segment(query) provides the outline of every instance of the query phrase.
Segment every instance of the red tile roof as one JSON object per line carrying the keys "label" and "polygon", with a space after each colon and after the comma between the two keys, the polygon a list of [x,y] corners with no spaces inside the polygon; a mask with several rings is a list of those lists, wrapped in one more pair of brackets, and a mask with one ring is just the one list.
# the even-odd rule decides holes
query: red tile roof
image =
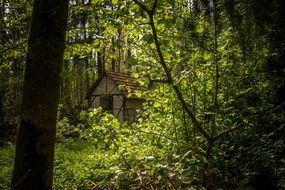
{"label": "red tile roof", "polygon": [[91,97],[92,93],[96,88],[100,82],[102,78],[106,75],[110,77],[115,83],[117,86],[122,85],[123,87],[122,89],[118,88],[122,93],[123,95],[127,95],[128,94],[128,90],[133,91],[139,90],[142,91],[146,91],[146,88],[143,87],[139,85],[135,78],[134,78],[127,74],[115,72],[105,71],[103,71],[102,75],[98,78],[88,91],[85,97],[85,99],[89,99]]}

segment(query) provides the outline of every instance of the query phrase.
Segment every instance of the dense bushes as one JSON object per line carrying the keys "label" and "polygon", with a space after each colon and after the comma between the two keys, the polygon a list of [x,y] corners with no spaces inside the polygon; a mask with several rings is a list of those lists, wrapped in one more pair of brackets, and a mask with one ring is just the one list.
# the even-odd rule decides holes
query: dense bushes
{"label": "dense bushes", "polygon": [[[74,126],[69,124],[68,120],[63,118],[58,123],[56,153],[54,165],[54,189],[63,190],[76,189],[80,190],[93,189],[197,189],[204,189],[202,167],[209,162],[213,186],[217,189],[243,189],[247,188],[258,189],[284,189],[284,158],[281,154],[284,150],[283,133],[283,125],[270,132],[261,127],[257,132],[255,127],[245,127],[219,140],[214,147],[211,160],[207,160],[203,155],[202,144],[198,144],[201,140],[197,137],[195,147],[192,143],[188,143],[180,137],[186,134],[173,131],[173,116],[160,118],[160,114],[165,113],[163,109],[158,108],[163,105],[163,101],[151,108],[156,101],[151,101],[146,103],[147,110],[141,116],[139,122],[132,124],[121,124],[110,114],[102,113],[100,109],[85,111],[81,113],[79,125]],[[14,152],[14,145],[9,145],[1,149],[0,161],[4,164],[0,174],[0,188],[5,189],[9,188]]]}
{"label": "dense bushes", "polygon": [[[76,188],[81,189],[103,188],[108,189],[179,189],[192,186],[201,188],[200,167],[203,161],[201,157],[191,156],[192,152],[177,152],[176,149],[178,142],[173,138],[167,135],[171,134],[165,128],[168,120],[157,121],[158,117],[153,120],[149,119],[148,123],[140,119],[140,122],[132,124],[120,124],[111,114],[103,113],[98,109],[81,112],[80,124],[76,126],[70,126],[65,118],[59,122],[59,129],[58,138],[62,143],[58,144],[57,149],[57,157],[55,163],[55,188],[69,188],[76,183]],[[81,140],[74,141],[73,138],[67,138],[63,136],[70,136],[70,134],[77,134],[76,138]],[[147,115],[154,111],[149,108],[149,112],[144,112]],[[70,150],[65,153],[63,147]],[[66,178],[62,178],[62,174],[67,175]],[[61,157],[67,159],[62,162]],[[62,186],[64,183],[66,187]]]}

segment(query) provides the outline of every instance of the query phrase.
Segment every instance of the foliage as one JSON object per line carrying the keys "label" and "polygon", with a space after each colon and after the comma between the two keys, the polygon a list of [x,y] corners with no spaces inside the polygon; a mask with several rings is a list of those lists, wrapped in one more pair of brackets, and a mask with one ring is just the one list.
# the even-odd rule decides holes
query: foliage
{"label": "foliage", "polygon": [[31,16],[32,4],[30,1],[23,0],[19,1],[11,0],[5,1],[0,1],[0,29],[1,27],[0,34],[1,38],[0,39],[0,123],[9,124],[15,125],[15,119],[19,113],[20,98],[22,87],[24,66],[24,62],[27,46],[27,36],[29,25],[29,21]]}
{"label": "foliage", "polygon": [[[80,139],[79,144],[83,142],[82,146],[91,146],[93,150],[86,151],[78,153],[80,158],[84,153],[89,154],[82,160],[78,160],[80,168],[86,168],[83,175],[78,169],[77,164],[73,164],[74,168],[73,170],[77,169],[78,175],[67,178],[67,181],[76,180],[77,188],[90,188],[96,186],[103,188],[110,188],[121,189],[128,188],[132,189],[149,188],[154,188],[158,189],[165,188],[182,188],[186,186],[201,187],[199,183],[199,165],[205,161],[197,154],[192,157],[192,150],[184,154],[175,151],[176,146],[179,144],[178,140],[171,136],[172,131],[169,131],[166,126],[173,122],[171,117],[167,120],[160,118],[163,121],[157,122],[159,114],[150,118],[146,116],[155,112],[150,106],[149,111],[143,112],[139,123],[135,123],[131,125],[119,123],[112,114],[102,113],[100,109],[96,109],[81,113],[81,123],[76,126],[69,126],[65,120],[64,126],[69,128],[73,128],[73,134],[75,131]],[[64,142],[64,147],[74,141],[69,137],[62,139],[63,135],[58,134],[59,141]],[[72,154],[71,159],[75,159],[78,157]],[[64,180],[59,184],[68,184]],[[72,148],[81,149],[76,146]],[[64,151],[58,150],[61,154]],[[73,171],[65,173],[75,173]],[[157,104],[155,109],[158,109]]]}
{"label": "foliage", "polygon": [[[90,189],[94,188],[125,189],[179,189],[194,188],[198,189],[209,188],[204,179],[206,170],[212,189],[240,189],[251,188],[284,189],[284,75],[284,24],[280,15],[283,11],[282,1],[235,1],[229,0],[219,1],[158,0],[154,18],[154,23],[163,57],[173,79],[172,84],[168,81],[159,57],[147,13],[133,1],[114,1],[92,0],[87,3],[77,2],[70,5],[69,30],[67,36],[68,42],[65,54],[65,61],[62,76],[61,100],[57,134],[58,146],[57,154],[65,155],[56,161],[55,188],[62,189]],[[119,123],[111,114],[103,113],[98,109],[86,111],[85,93],[97,77],[101,57],[107,69],[111,69],[115,60],[115,71],[131,73],[144,86],[150,89],[148,93],[137,93],[147,99],[141,112],[137,123]],[[197,130],[178,99],[173,86],[177,86],[187,104],[201,125],[209,134],[214,136],[229,130],[215,141],[207,157],[210,142]],[[13,84],[21,84],[21,74],[15,74],[9,85],[0,89],[7,89],[3,102],[5,110],[12,110],[18,99],[13,97],[8,101],[9,93],[16,93]],[[0,71],[7,74],[11,67],[6,55],[13,53],[20,56],[17,49],[5,53]],[[143,1],[149,10],[153,5],[154,1]],[[7,82],[5,76],[1,81]]]}
{"label": "foliage", "polygon": [[10,182],[12,175],[13,164],[14,154],[14,146],[11,144],[4,147],[0,147],[0,161],[2,164],[0,172],[0,188],[3,189],[9,189],[10,187]]}

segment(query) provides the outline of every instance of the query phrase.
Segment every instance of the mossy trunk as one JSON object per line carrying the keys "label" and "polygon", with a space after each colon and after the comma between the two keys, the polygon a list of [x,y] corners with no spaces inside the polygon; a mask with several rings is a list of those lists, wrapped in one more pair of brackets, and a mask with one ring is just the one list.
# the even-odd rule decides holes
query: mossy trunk
{"label": "mossy trunk", "polygon": [[16,144],[16,154],[12,180],[11,189],[28,190],[47,190],[52,189],[53,165],[54,151],[56,128],[56,118],[59,93],[59,76],[61,69],[65,44],[66,27],[68,7],[68,0],[35,0],[34,2],[32,19],[28,45],[28,53],[27,57],[22,99],[20,123],[19,125]]}

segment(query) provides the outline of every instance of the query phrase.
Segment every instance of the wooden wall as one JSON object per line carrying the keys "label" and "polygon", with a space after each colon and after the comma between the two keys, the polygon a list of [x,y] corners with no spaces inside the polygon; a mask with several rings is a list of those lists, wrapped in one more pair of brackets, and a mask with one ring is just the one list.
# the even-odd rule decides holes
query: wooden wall
{"label": "wooden wall", "polygon": [[92,107],[96,108],[101,106],[100,103],[100,98],[101,96],[112,95],[113,97],[113,109],[112,114],[116,117],[121,121],[129,121],[131,122],[136,121],[137,117],[136,109],[137,110],[142,108],[142,104],[144,101],[143,99],[129,98],[125,97],[118,89],[118,88],[113,80],[106,75],[101,79],[101,80],[94,91],[93,90],[92,95],[89,101],[89,105]]}

